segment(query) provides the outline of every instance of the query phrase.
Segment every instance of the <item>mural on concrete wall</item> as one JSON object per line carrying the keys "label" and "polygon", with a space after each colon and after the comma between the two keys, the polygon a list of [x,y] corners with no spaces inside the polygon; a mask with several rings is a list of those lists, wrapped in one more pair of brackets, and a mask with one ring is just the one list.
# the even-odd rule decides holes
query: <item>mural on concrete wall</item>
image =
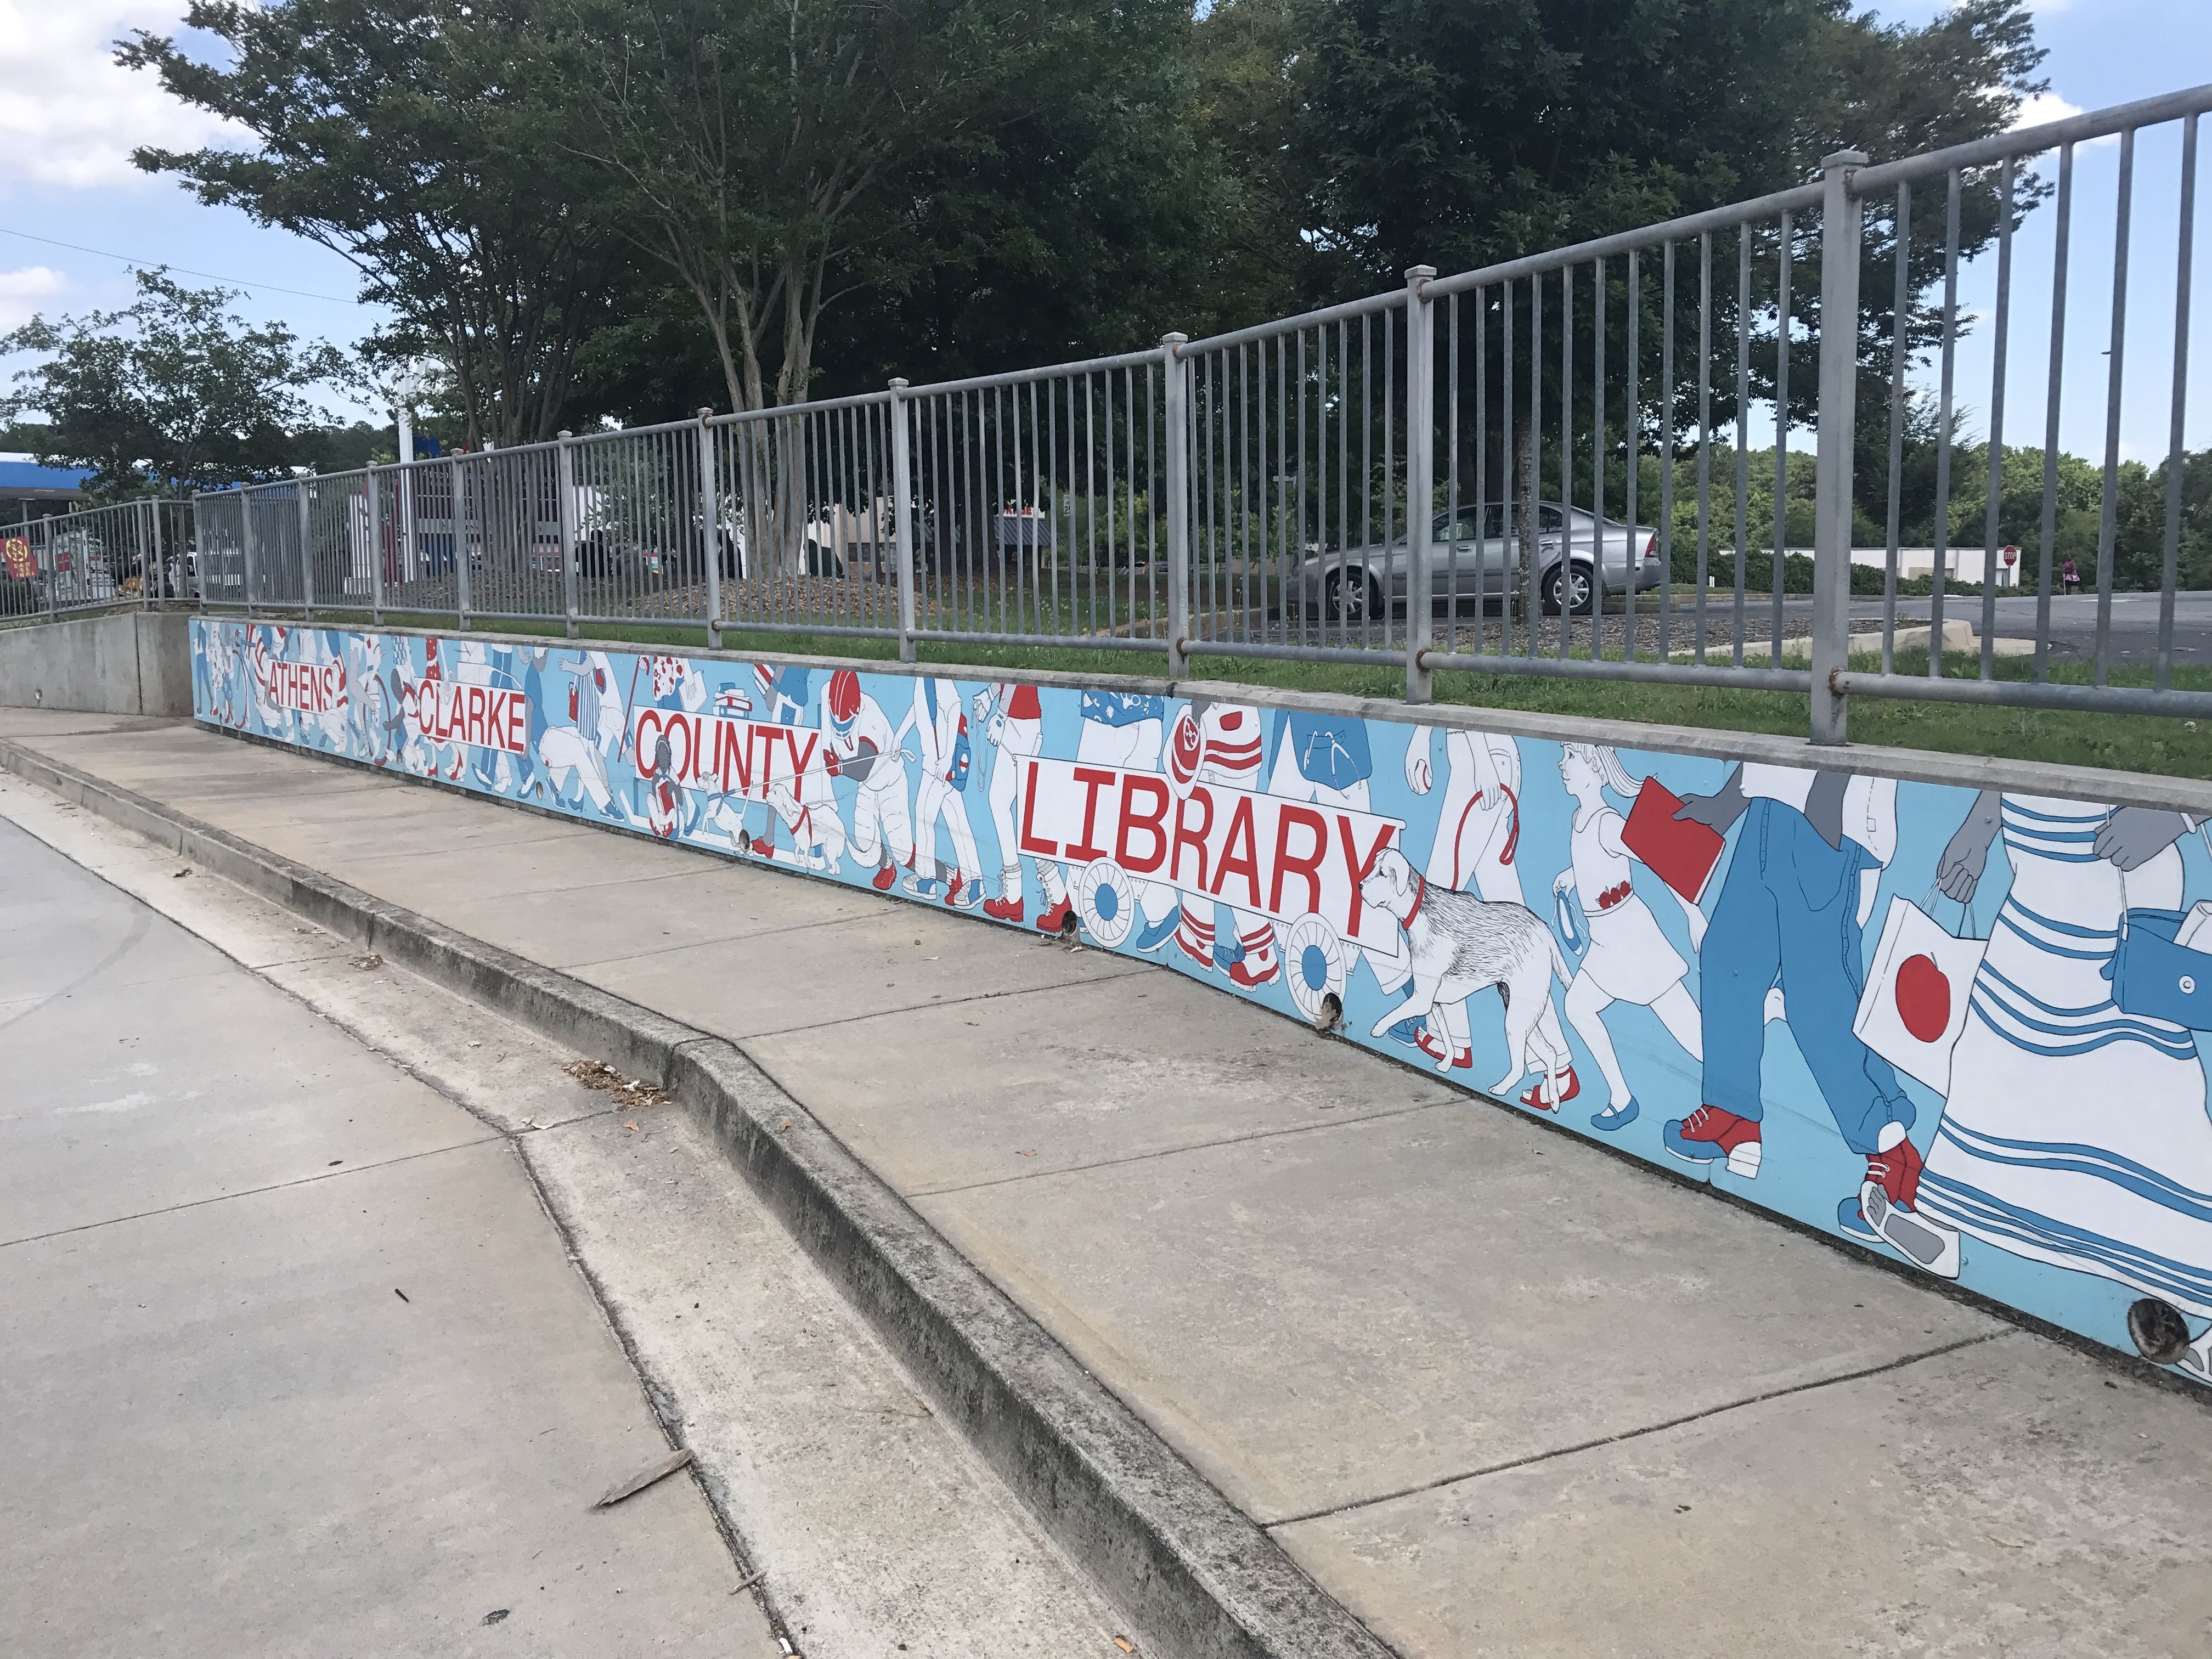
{"label": "mural on concrete wall", "polygon": [[2212,1382],[2212,1121],[2196,1030],[2212,1029],[2212,843],[2182,814],[1218,702],[982,681],[194,619],[194,708],[201,720],[736,858],[841,881],[1164,963],[1966,1285],[2034,1314]]}

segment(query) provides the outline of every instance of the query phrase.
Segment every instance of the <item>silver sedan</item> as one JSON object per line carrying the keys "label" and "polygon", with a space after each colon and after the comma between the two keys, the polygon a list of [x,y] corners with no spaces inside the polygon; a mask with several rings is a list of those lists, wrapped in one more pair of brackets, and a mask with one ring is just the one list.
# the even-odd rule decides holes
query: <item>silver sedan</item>
{"label": "silver sedan", "polygon": [[[1583,509],[1548,501],[1539,503],[1536,563],[1539,599],[1545,614],[1589,613],[1603,596],[1656,587],[1666,579],[1655,528],[1622,525]],[[1430,566],[1432,600],[1445,602],[1453,615],[1480,610],[1520,587],[1520,534],[1509,534],[1505,504],[1462,507],[1456,518],[1440,513],[1432,522]],[[1384,617],[1407,603],[1411,561],[1407,544],[1403,537],[1389,544],[1308,556],[1293,574],[1291,601],[1304,615],[1351,627]]]}

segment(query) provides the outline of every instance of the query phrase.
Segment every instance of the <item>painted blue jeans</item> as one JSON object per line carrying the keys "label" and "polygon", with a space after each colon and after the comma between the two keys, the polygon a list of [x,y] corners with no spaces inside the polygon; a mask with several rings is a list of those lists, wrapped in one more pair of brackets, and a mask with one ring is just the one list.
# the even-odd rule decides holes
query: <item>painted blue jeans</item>
{"label": "painted blue jeans", "polygon": [[1849,838],[1832,848],[1797,809],[1761,798],[1750,803],[1699,957],[1704,1043],[1703,1101],[1756,1122],[1764,1119],[1760,1085],[1765,993],[1778,981],[1784,989],[1789,1027],[1848,1146],[1861,1156],[1875,1152],[1881,1131],[1892,1121],[1911,1126],[1916,1114],[1889,1063],[1870,1051],[1851,1030],[1864,982],[1857,907],[1861,872],[1880,866],[1869,854]]}

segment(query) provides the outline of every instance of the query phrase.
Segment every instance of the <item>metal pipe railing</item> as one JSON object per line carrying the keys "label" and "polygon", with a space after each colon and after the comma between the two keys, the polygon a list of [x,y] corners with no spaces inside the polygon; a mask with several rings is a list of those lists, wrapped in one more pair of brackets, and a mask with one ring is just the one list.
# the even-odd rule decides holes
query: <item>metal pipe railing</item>
{"label": "metal pipe railing", "polygon": [[[1876,166],[1841,150],[1805,185],[1448,276],[1414,266],[1402,288],[1194,341],[1169,334],[1158,348],[840,398],[260,484],[196,496],[190,554],[167,552],[159,508],[144,516],[160,586],[210,606],[552,623],[653,624],[762,636],[896,638],[907,661],[925,644],[980,642],[1162,653],[1177,678],[1195,654],[1403,665],[1408,700],[1426,699],[1437,672],[1508,672],[1802,694],[1813,742],[1843,742],[1852,696],[2197,714],[2202,693],[2174,686],[2194,223],[2200,88]],[[2130,304],[2164,330],[2163,297],[2129,261],[2140,145],[2172,136],[2181,149],[2161,534],[2148,550],[2119,459]],[[2118,139],[2100,460],[2069,464],[2059,451],[2069,305],[2097,304],[2071,270],[2079,145]],[[2006,496],[2007,397],[2034,382],[2014,300],[2027,168],[2056,153],[2039,502]],[[1963,384],[1968,224],[1995,223],[1989,386]],[[60,580],[61,530],[22,536],[28,596],[47,614],[95,602]],[[2132,584],[2160,592],[2156,648],[2139,673],[2114,643],[2114,595]],[[1981,583],[1972,659],[1942,648],[1974,550],[1954,546],[1954,520],[1978,521]],[[1860,429],[1886,420],[1886,479],[1854,480]],[[1989,441],[1966,465],[1952,413],[1984,409]],[[1926,441],[1933,498],[1905,500],[1911,447]],[[2054,587],[2081,561],[2091,562],[2094,611]],[[2030,542],[2034,603],[1999,588]],[[1861,416],[1858,379],[1879,373],[1889,396]],[[2084,465],[2096,481],[2093,528],[2076,501]],[[1941,305],[1913,313],[1940,255]],[[1914,526],[1932,544],[1918,606]],[[1918,665],[1906,629],[1926,621],[1930,648]],[[2089,684],[2062,684],[2070,648]],[[1796,639],[1810,667],[1782,665]],[[1933,393],[1907,384],[1924,361]],[[1860,523],[1882,544],[1853,548]]]}

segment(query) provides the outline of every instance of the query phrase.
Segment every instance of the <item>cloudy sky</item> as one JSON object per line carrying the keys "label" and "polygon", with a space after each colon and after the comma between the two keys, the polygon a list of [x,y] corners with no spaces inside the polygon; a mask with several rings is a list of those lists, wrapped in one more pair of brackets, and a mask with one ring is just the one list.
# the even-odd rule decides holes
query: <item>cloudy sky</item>
{"label": "cloudy sky", "polygon": [[[0,331],[29,318],[127,303],[133,262],[161,263],[247,289],[237,308],[253,319],[282,319],[304,335],[349,345],[374,325],[379,313],[354,301],[357,276],[342,256],[285,233],[257,227],[240,211],[199,207],[173,181],[138,173],[128,159],[136,144],[191,148],[226,138],[219,125],[167,99],[151,76],[114,67],[111,43],[137,27],[177,33],[183,0],[0,0]],[[2037,21],[2052,89],[2035,114],[2045,118],[2212,81],[2212,0],[2065,0],[2038,8]],[[2172,131],[2143,142],[2137,160],[2124,453],[2143,457],[2163,453],[2170,377],[2179,141]],[[2110,319],[2110,251],[2118,152],[2111,143],[2086,149],[2079,155],[2063,441],[2080,453],[2101,453],[2105,392],[2102,348]],[[2028,441],[2042,428],[2044,341],[2048,340],[2051,215],[2038,212],[2018,240],[2007,437]],[[2189,426],[2191,447],[2212,443],[2212,303],[2199,303],[2191,334],[2199,391]],[[1985,320],[1960,350],[1957,397],[1982,430],[1990,401],[1990,331]],[[1966,305],[1985,308],[1994,288],[1993,257],[1968,270],[1961,288]],[[1939,9],[1934,0],[1898,0],[1887,15],[1918,21]],[[2212,227],[2199,225],[2197,295],[2212,264]]]}

